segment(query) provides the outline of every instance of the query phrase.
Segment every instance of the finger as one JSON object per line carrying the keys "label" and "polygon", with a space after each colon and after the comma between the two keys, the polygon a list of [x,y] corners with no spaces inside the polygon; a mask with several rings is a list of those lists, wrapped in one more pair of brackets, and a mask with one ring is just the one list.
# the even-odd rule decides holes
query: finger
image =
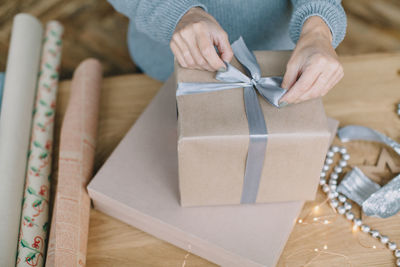
{"label": "finger", "polygon": [[289,60],[289,61],[286,68],[286,72],[285,72],[281,86],[282,88],[287,89],[291,88],[296,81],[299,75],[299,65]]}
{"label": "finger", "polygon": [[318,76],[317,80],[315,82],[307,92],[302,95],[297,99],[295,103],[298,103],[304,101],[322,96],[322,92],[325,90],[328,85],[329,80],[333,77],[333,73],[325,74],[327,73],[322,73],[322,74]]}
{"label": "finger", "polygon": [[171,49],[178,62],[182,67],[187,68],[188,66],[185,61],[179,48],[174,41],[171,41],[170,46]]}
{"label": "finger", "polygon": [[197,66],[201,69],[205,69],[211,71],[213,71],[213,69],[208,63],[201,53],[197,43],[195,35],[191,32],[182,32],[181,36],[190,50],[190,52]]}
{"label": "finger", "polygon": [[225,64],[224,63],[217,53],[214,47],[213,42],[210,37],[209,35],[203,33],[196,36],[199,47],[201,53],[213,70],[217,70],[221,68],[225,68]]}
{"label": "finger", "polygon": [[340,81],[343,76],[343,73],[339,67],[338,70],[337,68],[329,79],[325,86],[321,90],[320,96],[324,96],[325,95]]}
{"label": "finger", "polygon": [[232,59],[234,54],[233,53],[229,40],[227,33],[224,31],[223,31],[217,35],[214,39],[214,43],[217,47],[220,54],[222,60],[228,62],[230,62]]}
{"label": "finger", "polygon": [[196,66],[195,62],[192,56],[188,47],[185,42],[182,38],[179,33],[173,35],[173,40],[175,43],[179,48],[184,59],[186,63],[188,68],[195,68]]}
{"label": "finger", "polygon": [[323,95],[327,94],[336,84],[340,82],[340,81],[344,76],[344,74],[342,66],[340,66],[336,72],[334,78],[333,76],[331,83],[326,87],[328,87],[326,91],[323,92]]}
{"label": "finger", "polygon": [[327,68],[325,68],[325,70],[318,78],[318,79],[308,92],[301,96],[297,101],[298,102],[299,102],[315,98],[324,96],[329,90],[333,88],[342,77],[343,75],[343,71],[341,66],[339,65],[335,65]]}
{"label": "finger", "polygon": [[320,72],[319,68],[313,67],[309,68],[308,68],[302,73],[301,74],[299,78],[284,96],[281,100],[290,103],[295,103],[298,98],[309,90],[314,83],[315,83],[317,79],[320,74]]}

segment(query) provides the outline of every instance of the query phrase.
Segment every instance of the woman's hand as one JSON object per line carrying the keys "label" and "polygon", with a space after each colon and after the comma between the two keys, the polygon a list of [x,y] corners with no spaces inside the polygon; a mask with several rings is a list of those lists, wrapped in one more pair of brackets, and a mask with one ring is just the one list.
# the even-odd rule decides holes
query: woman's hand
{"label": "woman's hand", "polygon": [[328,91],[338,83],[344,75],[342,67],[338,60],[337,55],[331,44],[332,40],[330,29],[321,18],[317,16],[313,16],[306,20],[303,27],[301,35],[290,59],[288,63],[281,87],[289,90],[282,98],[280,102],[292,103],[296,103],[325,95]]}
{"label": "woman's hand", "polygon": [[[210,15],[201,8],[196,7],[189,10],[181,19],[178,23],[175,30],[170,43],[170,48],[181,66],[187,68],[212,71],[223,70],[226,68],[223,61],[230,62],[233,56],[232,49],[229,42],[227,33],[223,30],[217,21]],[[219,56],[214,46],[218,48],[220,54]]]}

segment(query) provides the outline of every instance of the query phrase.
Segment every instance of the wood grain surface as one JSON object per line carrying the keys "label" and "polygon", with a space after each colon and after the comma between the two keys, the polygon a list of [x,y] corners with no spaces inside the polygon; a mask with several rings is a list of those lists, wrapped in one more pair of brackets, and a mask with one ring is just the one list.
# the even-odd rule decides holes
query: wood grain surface
{"label": "wood grain surface", "polygon": [[[324,99],[327,114],[339,120],[341,125],[358,124],[370,126],[399,141],[400,119],[396,112],[396,105],[400,100],[400,53],[382,53],[360,56],[349,56],[341,57],[345,72],[345,77]],[[351,223],[335,213],[328,205],[322,203],[324,199],[323,193],[319,191],[317,200],[306,204],[300,216],[304,223],[296,224],[278,264],[279,267],[309,266],[394,266],[394,258],[388,249],[365,234],[352,230]],[[160,240],[97,211],[91,210],[87,265],[99,267],[106,266],[145,266],[176,266],[183,267],[216,265]],[[102,90],[98,145],[96,152],[95,171],[100,167],[161,86],[160,83],[140,74],[105,78]],[[382,147],[376,144],[367,142],[353,142],[346,145],[352,157],[350,161],[350,165],[374,165]],[[396,216],[386,219],[362,217],[369,225],[375,227],[395,241],[400,242],[400,216]],[[68,99],[70,82],[65,81],[60,84],[56,120],[56,147],[58,147],[59,129]],[[390,151],[396,162],[400,165],[400,159]],[[314,213],[313,208],[319,204],[320,208]],[[360,209],[355,209],[357,215]]]}

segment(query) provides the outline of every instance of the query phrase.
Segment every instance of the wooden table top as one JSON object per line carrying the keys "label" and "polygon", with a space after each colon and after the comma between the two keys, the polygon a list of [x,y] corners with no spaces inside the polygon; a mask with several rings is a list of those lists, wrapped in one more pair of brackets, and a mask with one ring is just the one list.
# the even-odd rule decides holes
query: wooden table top
{"label": "wooden table top", "polygon": [[[361,124],[378,130],[399,141],[400,125],[400,118],[396,113],[396,106],[400,101],[400,54],[384,54],[341,57],[345,72],[345,78],[323,99],[327,114],[339,120],[341,125]],[[313,212],[313,208],[325,199],[323,193],[320,191],[315,202],[306,203],[300,216],[304,223],[297,223],[281,256],[278,267],[308,266],[394,266],[395,261],[392,253],[377,241],[365,234],[358,231],[352,231],[351,223],[333,211],[327,204],[322,204],[317,212]],[[88,246],[87,266],[138,266],[142,267],[151,266],[167,267],[172,266],[186,267],[195,266],[216,266],[209,262],[97,211],[92,208],[90,216],[90,226]],[[95,172],[101,166],[156,93],[162,84],[142,74],[104,78],[102,93],[98,143],[96,153]],[[352,142],[346,145],[352,157],[349,163],[353,165],[375,165],[381,146],[370,142]],[[387,219],[380,219],[363,216],[363,220],[371,226],[376,228],[400,245],[400,214]],[[57,154],[61,122],[68,101],[70,81],[62,81],[60,85],[56,118],[54,170],[57,171]],[[400,165],[400,157],[391,153],[396,164]],[[360,208],[356,208],[355,213],[358,214]],[[386,176],[394,176],[389,172]],[[335,143],[340,143],[336,138]]]}

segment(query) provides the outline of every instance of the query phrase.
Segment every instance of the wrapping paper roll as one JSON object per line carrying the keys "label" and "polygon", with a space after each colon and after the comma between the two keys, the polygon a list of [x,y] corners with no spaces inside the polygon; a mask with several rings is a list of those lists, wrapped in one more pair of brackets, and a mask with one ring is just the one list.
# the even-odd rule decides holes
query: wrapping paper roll
{"label": "wrapping paper roll", "polygon": [[28,161],[20,228],[20,236],[18,248],[17,266],[44,266],[46,242],[49,227],[48,224],[50,182],[52,149],[55,107],[59,73],[59,69],[61,58],[61,37],[63,32],[63,28],[61,24],[55,21],[52,21],[47,24],[43,44],[35,107],[32,125],[31,140]]}
{"label": "wrapping paper roll", "polygon": [[84,266],[86,262],[86,254],[89,222],[90,200],[86,190],[86,186],[92,176],[95,151],[95,143],[97,135],[97,130],[101,81],[101,65],[97,60],[87,59],[79,65],[74,74],[71,87],[71,95],[62,126],[60,139],[58,181],[50,231],[50,236],[47,254],[46,266]]}
{"label": "wrapping paper roll", "polygon": [[4,82],[5,74],[4,72],[0,72],[0,108],[1,110],[1,106],[3,94]]}
{"label": "wrapping paper roll", "polygon": [[14,266],[16,262],[16,256],[21,210],[21,206],[23,195],[27,158],[31,131],[32,113],[40,58],[42,38],[42,27],[39,21],[35,18],[27,14],[17,14],[14,19],[7,64],[0,121],[0,211],[2,218],[0,221],[0,254],[1,266]]}

